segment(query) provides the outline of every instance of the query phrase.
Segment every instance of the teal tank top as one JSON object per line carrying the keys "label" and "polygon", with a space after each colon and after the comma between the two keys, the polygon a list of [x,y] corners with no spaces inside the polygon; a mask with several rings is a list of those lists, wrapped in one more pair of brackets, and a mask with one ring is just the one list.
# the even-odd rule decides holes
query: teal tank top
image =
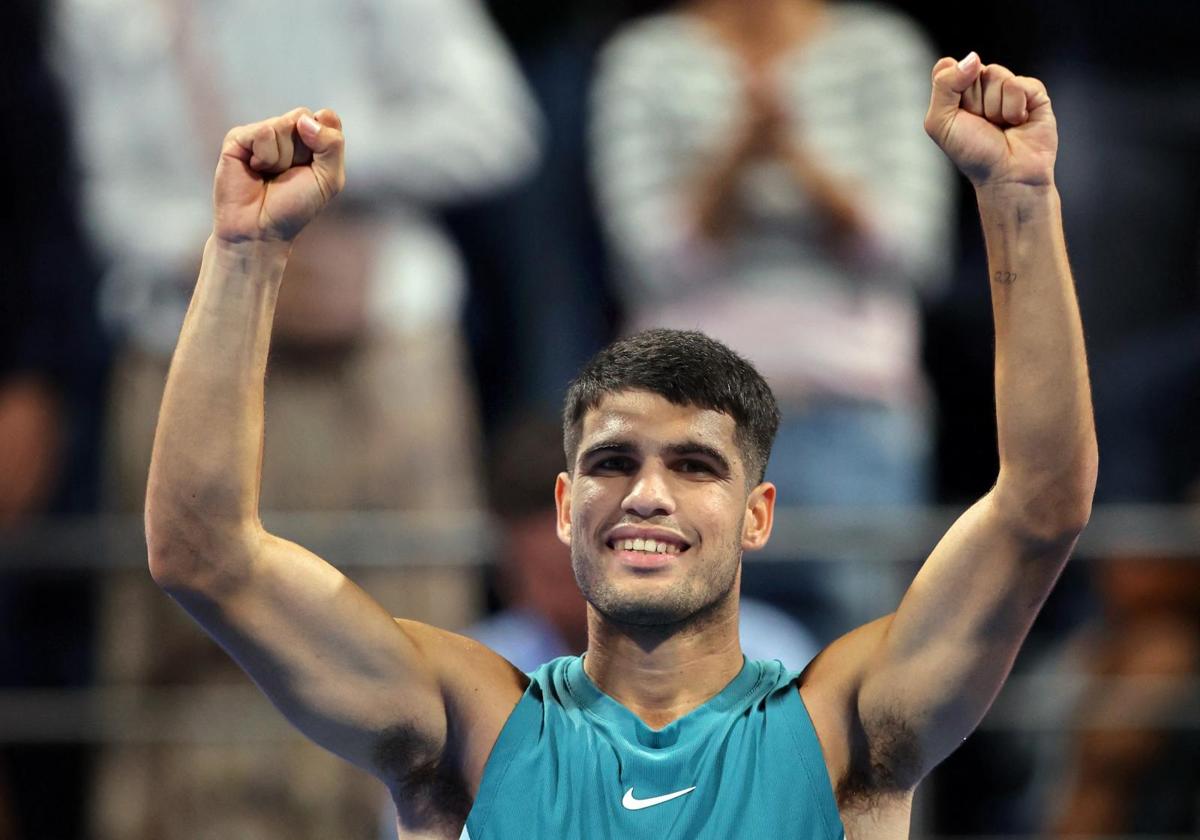
{"label": "teal tank top", "polygon": [[792,838],[796,840],[843,840],[844,834],[817,736],[796,686],[796,675],[777,661],[745,661],[742,670],[721,692],[700,707],[658,731],[648,727],[629,710],[599,690],[584,671],[582,657],[560,657],[529,674],[531,682],[503,728],[490,755],[466,827],[470,840],[513,840],[529,838],[650,838],[657,840],[727,840],[731,838]]}

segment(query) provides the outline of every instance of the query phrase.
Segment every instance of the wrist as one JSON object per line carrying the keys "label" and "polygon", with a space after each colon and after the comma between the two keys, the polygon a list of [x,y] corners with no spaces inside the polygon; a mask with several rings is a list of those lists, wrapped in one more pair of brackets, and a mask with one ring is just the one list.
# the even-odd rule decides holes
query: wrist
{"label": "wrist", "polygon": [[281,272],[289,257],[293,244],[293,240],[265,240],[249,239],[236,241],[222,238],[214,232],[210,237],[206,245],[206,255],[212,258],[219,266],[244,272],[252,267],[259,270],[276,268]]}
{"label": "wrist", "polygon": [[1042,183],[1026,183],[1010,181],[984,182],[973,184],[977,200],[997,203],[1036,202],[1042,200],[1051,195],[1057,195],[1057,188],[1052,178]]}
{"label": "wrist", "polygon": [[975,185],[975,193],[980,213],[985,219],[996,218],[1001,220],[1011,218],[1015,221],[1023,223],[1051,217],[1057,217],[1060,211],[1060,196],[1054,183],[1034,185],[1009,183]]}

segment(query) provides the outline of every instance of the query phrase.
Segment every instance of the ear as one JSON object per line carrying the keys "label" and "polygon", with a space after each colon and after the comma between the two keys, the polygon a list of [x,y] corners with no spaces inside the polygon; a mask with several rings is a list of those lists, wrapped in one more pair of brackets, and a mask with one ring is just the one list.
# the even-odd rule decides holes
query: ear
{"label": "ear", "polygon": [[750,551],[761,549],[769,539],[773,525],[773,520],[776,497],[776,486],[769,482],[763,482],[754,488],[748,497],[743,526],[742,545],[743,550]]}
{"label": "ear", "polygon": [[560,541],[569,546],[571,542],[571,488],[572,484],[570,474],[562,472],[557,475],[555,490],[555,499],[557,514],[557,533]]}

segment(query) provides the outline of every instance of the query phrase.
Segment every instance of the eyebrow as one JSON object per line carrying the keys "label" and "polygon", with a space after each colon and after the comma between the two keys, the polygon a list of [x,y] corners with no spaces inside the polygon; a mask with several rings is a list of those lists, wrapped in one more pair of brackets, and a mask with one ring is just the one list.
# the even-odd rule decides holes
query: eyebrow
{"label": "eyebrow", "polygon": [[701,456],[712,460],[719,468],[723,472],[727,474],[731,472],[731,467],[727,458],[718,450],[712,446],[694,441],[687,441],[683,443],[667,445],[663,450],[668,454],[679,456]]}
{"label": "eyebrow", "polygon": [[[728,474],[732,472],[731,466],[727,458],[717,449],[709,445],[692,440],[670,444],[663,448],[664,454],[677,457],[684,456],[703,456],[714,462],[722,472]],[[639,451],[637,446],[627,441],[618,439],[599,442],[587,448],[578,458],[581,463],[598,454],[635,454]]]}
{"label": "eyebrow", "polygon": [[582,463],[594,456],[600,454],[633,454],[637,451],[636,447],[626,441],[616,440],[611,440],[607,441],[602,441],[591,446],[579,454],[577,462]]}

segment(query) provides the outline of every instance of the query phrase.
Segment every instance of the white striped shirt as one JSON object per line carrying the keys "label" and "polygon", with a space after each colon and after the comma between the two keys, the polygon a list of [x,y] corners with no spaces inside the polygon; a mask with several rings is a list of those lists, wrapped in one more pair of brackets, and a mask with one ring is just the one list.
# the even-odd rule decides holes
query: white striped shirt
{"label": "white striped shirt", "polygon": [[746,166],[738,186],[741,210],[730,238],[719,247],[702,240],[691,228],[689,200],[701,166],[719,157],[744,119],[740,68],[734,55],[698,17],[678,11],[642,19],[619,33],[604,49],[593,93],[593,171],[602,214],[622,269],[622,288],[631,331],[652,326],[698,328],[726,342],[753,360],[785,401],[823,398],[899,402],[920,394],[918,290],[939,287],[949,264],[948,226],[953,194],[952,170],[922,129],[934,56],[922,34],[905,17],[870,3],[832,4],[818,32],[777,61],[777,86],[793,122],[792,131],[835,178],[854,185],[882,251],[869,267],[851,265],[820,241],[823,222],[782,162],[766,160]]}

